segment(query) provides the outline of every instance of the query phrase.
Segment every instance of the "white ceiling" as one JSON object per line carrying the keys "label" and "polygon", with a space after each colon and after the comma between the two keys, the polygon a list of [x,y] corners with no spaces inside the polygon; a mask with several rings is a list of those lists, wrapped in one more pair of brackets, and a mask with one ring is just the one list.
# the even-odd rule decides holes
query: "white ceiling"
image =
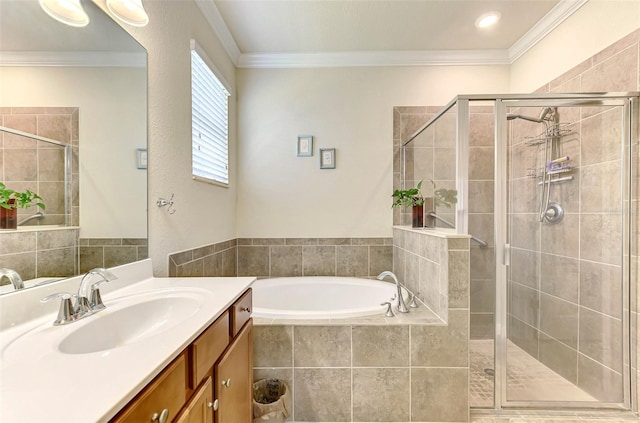
{"label": "white ceiling", "polygon": [[[393,64],[462,63],[510,63],[525,50],[565,19],[588,0],[196,0],[238,66],[253,67],[323,65],[358,65]],[[490,11],[500,11],[503,17],[495,27],[485,30],[477,29],[474,24],[477,16]]]}

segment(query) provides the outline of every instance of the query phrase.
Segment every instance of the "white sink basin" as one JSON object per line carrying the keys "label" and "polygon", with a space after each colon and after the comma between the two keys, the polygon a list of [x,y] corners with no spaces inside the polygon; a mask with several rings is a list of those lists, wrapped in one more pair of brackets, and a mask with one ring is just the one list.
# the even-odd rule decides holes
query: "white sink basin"
{"label": "white sink basin", "polygon": [[183,288],[179,289],[161,289],[138,293],[105,302],[107,308],[93,315],[63,326],[53,326],[53,320],[32,328],[16,338],[3,349],[2,358],[11,361],[33,360],[49,354],[77,355],[104,352],[119,348],[154,337],[180,324],[198,312],[210,293],[196,288]]}
{"label": "white sink basin", "polygon": [[128,306],[111,312],[107,309],[99,313],[95,318],[71,333],[62,340],[58,347],[59,351],[68,354],[84,354],[114,349],[162,332],[174,326],[197,312],[200,303],[197,298],[182,295],[162,298],[155,298]]}

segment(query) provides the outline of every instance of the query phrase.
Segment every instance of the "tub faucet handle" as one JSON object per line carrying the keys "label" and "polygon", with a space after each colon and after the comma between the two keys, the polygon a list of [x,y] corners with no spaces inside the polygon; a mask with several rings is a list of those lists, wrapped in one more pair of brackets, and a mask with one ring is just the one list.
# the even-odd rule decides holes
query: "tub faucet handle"
{"label": "tub faucet handle", "polygon": [[409,304],[409,308],[418,308],[419,306],[416,301],[416,294],[412,293],[411,294],[411,299]]}
{"label": "tub faucet handle", "polygon": [[385,302],[381,303],[382,306],[386,305],[387,307],[387,309],[385,315],[387,317],[395,317],[395,316],[392,310],[392,306],[391,302]]}

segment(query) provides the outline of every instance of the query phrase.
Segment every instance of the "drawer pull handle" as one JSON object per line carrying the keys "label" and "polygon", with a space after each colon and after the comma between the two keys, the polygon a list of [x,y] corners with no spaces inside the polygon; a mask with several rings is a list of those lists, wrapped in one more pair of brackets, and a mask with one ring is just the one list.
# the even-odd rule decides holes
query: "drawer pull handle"
{"label": "drawer pull handle", "polygon": [[230,388],[231,383],[231,379],[229,377],[227,380],[223,380],[222,383],[222,385],[228,388]]}
{"label": "drawer pull handle", "polygon": [[159,413],[161,414],[155,413],[153,414],[152,418],[152,422],[165,423],[168,421],[169,414],[169,410],[168,409],[164,409]]}
{"label": "drawer pull handle", "polygon": [[251,311],[250,307],[242,307],[241,306],[240,311],[245,312],[246,312],[250,313]]}
{"label": "drawer pull handle", "polygon": [[207,408],[213,408],[214,411],[217,411],[219,407],[219,400],[217,399],[213,401],[215,402],[208,402],[207,406],[209,407]]}

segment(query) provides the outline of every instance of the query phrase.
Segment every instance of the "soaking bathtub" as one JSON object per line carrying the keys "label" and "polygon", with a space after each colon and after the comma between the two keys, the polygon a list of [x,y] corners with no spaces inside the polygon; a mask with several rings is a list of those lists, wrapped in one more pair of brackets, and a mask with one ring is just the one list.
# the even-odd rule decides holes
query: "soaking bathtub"
{"label": "soaking bathtub", "polygon": [[381,303],[391,301],[395,297],[396,285],[392,283],[375,280],[349,277],[336,277],[319,276],[315,277],[294,277],[263,279],[255,281],[253,285],[253,317],[271,319],[325,319],[359,317],[379,314],[383,316],[386,309]]}

